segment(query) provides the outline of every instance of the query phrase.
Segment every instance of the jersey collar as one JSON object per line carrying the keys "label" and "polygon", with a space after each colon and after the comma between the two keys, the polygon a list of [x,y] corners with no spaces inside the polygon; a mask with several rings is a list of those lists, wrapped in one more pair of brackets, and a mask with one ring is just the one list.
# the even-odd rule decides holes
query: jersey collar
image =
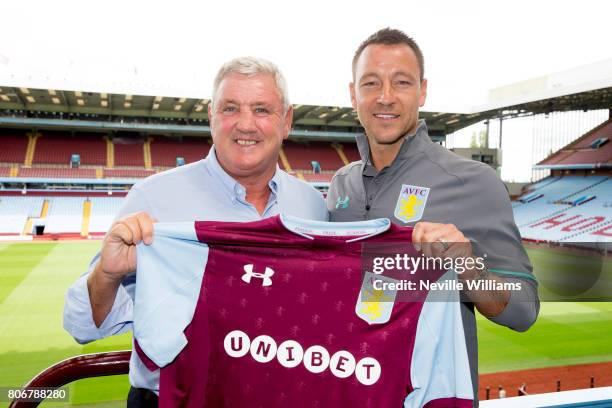
{"label": "jersey collar", "polygon": [[349,238],[344,241],[348,243],[367,239],[383,233],[391,228],[391,221],[387,218],[381,218],[367,221],[345,222],[329,222],[308,220],[285,214],[280,214],[278,217],[284,228],[298,235],[314,241],[318,238],[331,237],[340,237]]}

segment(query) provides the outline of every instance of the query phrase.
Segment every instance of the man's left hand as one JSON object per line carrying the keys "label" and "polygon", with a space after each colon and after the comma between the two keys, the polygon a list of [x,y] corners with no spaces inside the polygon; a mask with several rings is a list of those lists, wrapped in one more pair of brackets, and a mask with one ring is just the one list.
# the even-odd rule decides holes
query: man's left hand
{"label": "man's left hand", "polygon": [[454,224],[446,224],[426,222],[420,222],[415,225],[412,236],[412,240],[413,244],[418,251],[422,251],[425,256],[430,257],[447,257],[455,259],[461,257],[467,258],[472,256],[472,248],[470,242]]}

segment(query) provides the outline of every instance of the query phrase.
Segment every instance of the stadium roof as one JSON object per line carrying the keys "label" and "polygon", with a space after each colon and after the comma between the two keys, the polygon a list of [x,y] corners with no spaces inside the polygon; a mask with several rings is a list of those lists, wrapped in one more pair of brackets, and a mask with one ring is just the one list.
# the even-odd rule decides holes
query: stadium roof
{"label": "stadium roof", "polygon": [[[0,109],[5,117],[0,116],[0,125],[46,128],[71,128],[87,130],[145,130],[157,132],[185,131],[185,125],[204,126],[201,131],[197,127],[188,133],[199,134],[208,130],[208,120],[207,107],[210,100],[180,97],[151,96],[48,89],[37,89],[0,86]],[[565,95],[563,89],[545,90],[537,93],[542,99],[533,98],[533,93],[504,99],[517,104],[499,104],[474,113],[432,112],[421,112],[421,118],[425,119],[433,135],[442,136],[483,120],[514,117],[558,111],[602,109],[612,109],[612,86],[597,89],[585,90]],[[294,105],[294,127],[306,130],[310,129],[328,133],[335,131],[353,133],[362,131],[356,113],[352,107],[330,106]],[[525,85],[519,84],[513,88],[503,88],[492,92],[511,94]],[[128,119],[132,117],[139,118],[142,126],[135,127],[121,118]],[[173,129],[159,127],[167,119],[181,128]]]}
{"label": "stadium roof", "polygon": [[[67,120],[82,120],[81,124],[74,123],[74,128],[98,130],[102,128],[117,130],[134,130],[133,125],[120,121],[111,121],[110,117],[121,118],[131,118],[152,119],[156,124],[150,131],[160,130],[157,124],[165,119],[170,119],[181,125],[208,125],[208,117],[207,108],[210,100],[181,97],[148,96],[48,89],[37,89],[1,86],[0,91],[0,111],[4,111],[5,118],[0,116],[0,125],[48,128],[52,127],[67,128],[73,127]],[[304,129],[316,129],[331,132],[335,130],[355,133],[361,131],[361,126],[353,107],[300,105],[294,105],[294,126]],[[490,113],[465,114],[442,112],[421,112],[421,118],[426,119],[432,134],[442,136],[463,127],[490,117]],[[107,122],[106,126],[101,126],[98,122]]]}

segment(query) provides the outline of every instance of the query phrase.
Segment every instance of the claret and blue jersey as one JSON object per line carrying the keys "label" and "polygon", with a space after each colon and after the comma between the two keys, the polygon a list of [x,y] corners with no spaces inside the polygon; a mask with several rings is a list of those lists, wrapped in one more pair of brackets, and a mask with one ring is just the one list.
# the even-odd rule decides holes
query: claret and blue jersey
{"label": "claret and blue jersey", "polygon": [[[371,273],[362,273],[362,247],[368,244],[410,242],[412,229],[395,226],[385,219],[348,223],[333,223],[308,221],[282,215],[250,223],[212,222],[156,223],[154,243],[150,246],[139,245],[134,327],[137,353],[152,371],[160,367],[160,406],[309,407],[393,407],[471,407],[474,398],[458,301],[439,302],[425,301],[429,293],[421,293],[421,301],[399,302],[389,293],[367,289]],[[439,272],[435,279],[455,279],[450,273]]]}

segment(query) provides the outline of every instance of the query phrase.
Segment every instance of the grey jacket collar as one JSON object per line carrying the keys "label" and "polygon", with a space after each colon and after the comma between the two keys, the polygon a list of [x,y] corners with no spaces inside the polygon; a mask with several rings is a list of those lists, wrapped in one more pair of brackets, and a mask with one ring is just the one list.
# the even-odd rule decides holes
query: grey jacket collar
{"label": "grey jacket collar", "polygon": [[[396,162],[401,161],[425,150],[426,146],[432,143],[430,138],[429,138],[427,126],[424,120],[420,119],[414,133],[408,134],[404,137],[404,141],[397,156],[391,165],[392,168]],[[361,134],[356,137],[357,146],[363,163],[364,163],[364,171],[369,167],[374,167],[371,165],[369,144],[365,134]],[[377,173],[375,169],[373,173]]]}

